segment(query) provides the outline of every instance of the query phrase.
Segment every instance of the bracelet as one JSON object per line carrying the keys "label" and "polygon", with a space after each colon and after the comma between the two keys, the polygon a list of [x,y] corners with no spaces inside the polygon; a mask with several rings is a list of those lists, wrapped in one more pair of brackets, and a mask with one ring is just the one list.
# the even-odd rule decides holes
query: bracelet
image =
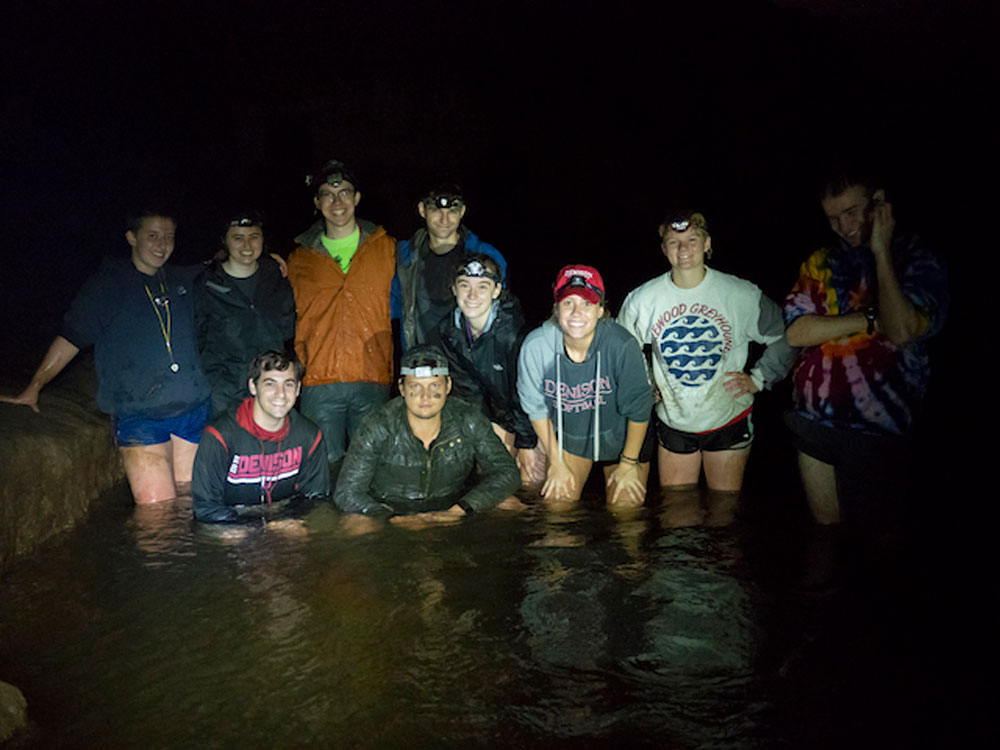
{"label": "bracelet", "polygon": [[873,335],[875,328],[875,324],[877,316],[877,312],[873,306],[868,306],[864,309],[867,325],[867,335]]}
{"label": "bracelet", "polygon": [[628,457],[623,452],[620,456],[620,462],[623,462],[634,465],[638,465],[639,463],[638,458],[634,458]]}

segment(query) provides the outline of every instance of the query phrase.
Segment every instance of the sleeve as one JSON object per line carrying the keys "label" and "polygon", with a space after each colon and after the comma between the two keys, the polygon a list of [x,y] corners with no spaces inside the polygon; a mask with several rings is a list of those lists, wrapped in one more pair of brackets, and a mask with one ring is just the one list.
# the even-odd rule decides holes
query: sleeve
{"label": "sleeve", "polygon": [[298,492],[306,497],[329,496],[331,491],[330,478],[330,468],[327,459],[327,453],[322,432],[317,428],[312,442],[307,446],[302,446],[307,450],[299,476]]}
{"label": "sleeve", "polygon": [[797,319],[806,315],[826,315],[828,310],[827,299],[828,291],[826,281],[829,272],[824,273],[820,268],[825,268],[825,251],[820,250],[815,253],[801,265],[798,279],[784,301],[783,315],[786,328]]}
{"label": "sleeve", "polygon": [[538,329],[526,338],[518,358],[517,393],[523,410],[531,421],[536,421],[549,418],[549,410],[545,400],[542,388],[542,383],[544,372],[539,359],[537,349],[544,344],[539,335],[542,329]]}
{"label": "sleeve", "polygon": [[238,522],[240,518],[234,509],[226,505],[223,501],[229,456],[227,447],[221,435],[214,426],[209,426],[205,430],[199,443],[194,463],[191,488],[194,517],[198,521],[214,523]]}
{"label": "sleeve", "polygon": [[338,478],[334,498],[335,504],[345,512],[361,514],[378,518],[386,518],[395,514],[393,510],[370,495],[370,488],[379,464],[379,456],[385,442],[383,431],[375,420],[366,417],[353,437]]}
{"label": "sleeve", "polygon": [[206,350],[208,328],[209,330],[208,319],[207,290],[205,284],[205,279],[204,275],[199,275],[195,280],[193,287],[194,288],[195,310],[195,324],[197,347],[200,354]]}
{"label": "sleeve", "polygon": [[390,291],[390,319],[401,319],[402,313],[402,292],[397,270],[392,279]]}
{"label": "sleeve", "polygon": [[291,285],[287,279],[283,278],[278,281],[281,296],[279,312],[278,325],[283,342],[294,341],[295,333],[297,315],[294,294]]}
{"label": "sleeve", "polygon": [[765,345],[765,349],[749,374],[758,389],[767,389],[787,375],[796,357],[796,352],[787,342],[782,314],[776,303],[758,290],[758,317],[750,338]]}
{"label": "sleeve", "polygon": [[93,345],[100,337],[107,324],[106,300],[117,301],[118,295],[114,294],[110,286],[103,281],[102,275],[98,273],[88,279],[77,294],[63,320],[60,330],[60,335],[81,350]]}
{"label": "sleeve", "polygon": [[616,320],[616,322],[632,335],[641,346],[649,342],[645,339],[649,331],[643,331],[639,325],[638,320],[639,311],[633,291],[628,295],[623,303]]}
{"label": "sleeve", "polygon": [[652,389],[644,357],[637,341],[630,336],[623,339],[620,354],[618,358],[617,378],[618,378],[616,399],[619,411],[627,420],[640,423],[648,421],[654,405]]}
{"label": "sleeve", "polygon": [[480,512],[495,506],[514,493],[520,485],[520,472],[514,459],[493,430],[486,416],[476,410],[470,409],[466,427],[466,438],[473,441],[479,481],[460,499],[459,504],[466,510],[472,512]]}
{"label": "sleeve", "polygon": [[[395,250],[395,272],[391,282],[390,295],[390,319],[401,320],[403,313],[403,293],[399,271],[411,262],[412,257],[409,240],[396,241]],[[403,344],[405,349],[405,340]]]}
{"label": "sleeve", "polygon": [[939,332],[943,326],[946,318],[949,302],[947,271],[938,257],[918,246],[915,237],[911,244],[911,251],[907,265],[900,276],[902,291],[911,302],[915,306],[928,317],[928,327],[921,338],[927,338]]}
{"label": "sleeve", "polygon": [[304,316],[303,313],[308,309],[310,301],[306,288],[304,262],[299,255],[306,252],[300,248],[293,251],[287,260],[288,270],[288,280],[292,288],[297,317],[297,322],[294,337],[294,349],[301,362],[308,368],[309,364],[308,340],[316,321]]}
{"label": "sleeve", "polygon": [[524,340],[524,333],[518,333],[508,348],[506,362],[506,370],[508,374],[507,391],[511,425],[515,434],[515,447],[532,449],[537,446],[538,438],[527,415],[521,406],[518,394],[519,356]]}

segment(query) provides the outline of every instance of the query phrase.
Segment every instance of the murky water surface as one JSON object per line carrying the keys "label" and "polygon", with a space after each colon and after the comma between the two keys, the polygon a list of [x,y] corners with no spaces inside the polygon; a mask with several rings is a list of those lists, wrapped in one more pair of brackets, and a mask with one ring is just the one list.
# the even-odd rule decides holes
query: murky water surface
{"label": "murky water surface", "polygon": [[828,692],[819,684],[839,677],[826,663],[809,670],[810,624],[785,612],[777,557],[762,565],[748,524],[728,530],[663,530],[654,508],[622,518],[594,505],[557,513],[537,505],[520,512],[496,512],[452,525],[414,530],[385,526],[371,533],[351,534],[339,513],[325,506],[310,514],[304,528],[221,529],[193,524],[186,501],[140,511],[123,502],[113,502],[81,529],[14,569],[0,587],[2,677],[24,690],[36,728],[32,746],[86,748],[275,747],[591,747],[738,748],[814,746],[818,736],[838,738],[841,704],[823,714]]}

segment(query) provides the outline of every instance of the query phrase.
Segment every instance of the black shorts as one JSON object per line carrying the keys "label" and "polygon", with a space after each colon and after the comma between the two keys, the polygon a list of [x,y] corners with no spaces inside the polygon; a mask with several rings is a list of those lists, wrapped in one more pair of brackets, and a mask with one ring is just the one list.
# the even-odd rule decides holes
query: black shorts
{"label": "black shorts", "polygon": [[749,412],[745,417],[716,430],[700,433],[690,433],[674,429],[665,424],[657,417],[655,421],[659,444],[668,451],[680,454],[689,454],[701,451],[710,452],[748,448],[752,444],[753,434],[752,416]]}
{"label": "black shorts", "polygon": [[874,529],[898,528],[903,508],[903,500],[911,492],[910,443],[904,437],[866,432],[861,430],[825,425],[790,410],[785,413],[785,422],[792,433],[794,446],[800,452],[834,468],[838,495],[842,511],[849,522]]}

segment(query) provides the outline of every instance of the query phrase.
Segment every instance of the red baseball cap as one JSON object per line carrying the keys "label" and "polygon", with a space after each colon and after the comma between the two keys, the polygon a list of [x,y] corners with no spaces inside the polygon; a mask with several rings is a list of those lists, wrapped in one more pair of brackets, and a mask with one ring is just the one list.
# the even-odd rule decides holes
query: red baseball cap
{"label": "red baseball cap", "polygon": [[605,296],[605,288],[603,280],[597,269],[591,266],[583,265],[568,265],[561,269],[556,278],[554,285],[554,298],[557,303],[569,295],[576,294],[593,304],[602,304]]}

